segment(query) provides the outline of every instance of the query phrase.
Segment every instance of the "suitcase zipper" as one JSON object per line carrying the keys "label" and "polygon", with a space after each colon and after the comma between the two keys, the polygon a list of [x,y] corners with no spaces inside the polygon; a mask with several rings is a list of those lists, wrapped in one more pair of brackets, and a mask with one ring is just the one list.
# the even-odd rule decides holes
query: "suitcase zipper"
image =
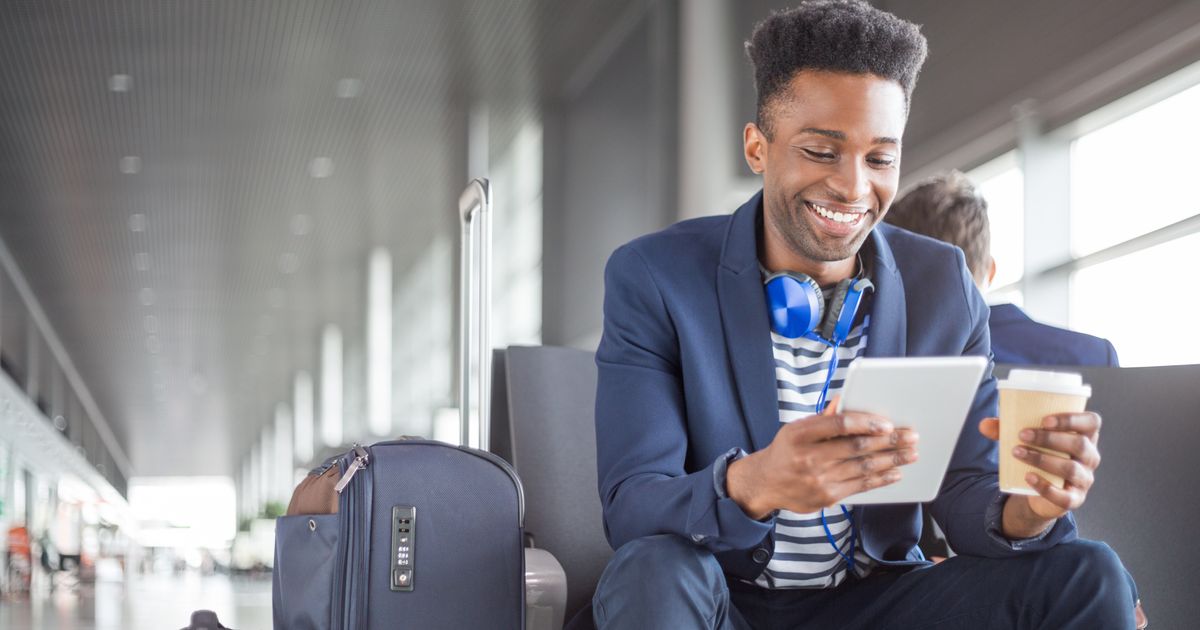
{"label": "suitcase zipper", "polygon": [[363,447],[356,443],[352,446],[356,457],[349,464],[345,472],[335,486],[335,491],[341,494],[359,470],[365,468],[369,463],[369,454]]}

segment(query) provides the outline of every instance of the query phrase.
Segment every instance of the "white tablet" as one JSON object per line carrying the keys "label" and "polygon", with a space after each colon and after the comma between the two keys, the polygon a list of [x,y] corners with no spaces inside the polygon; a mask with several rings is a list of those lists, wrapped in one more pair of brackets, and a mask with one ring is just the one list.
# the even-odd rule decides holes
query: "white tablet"
{"label": "white tablet", "polygon": [[864,358],[856,360],[849,366],[837,411],[856,411],[874,413],[890,419],[896,427],[914,428],[919,434],[918,461],[901,467],[903,476],[899,482],[846,497],[841,503],[852,505],[891,503],[918,503],[932,500],[937,494],[987,365],[986,358],[978,356],[952,357]]}

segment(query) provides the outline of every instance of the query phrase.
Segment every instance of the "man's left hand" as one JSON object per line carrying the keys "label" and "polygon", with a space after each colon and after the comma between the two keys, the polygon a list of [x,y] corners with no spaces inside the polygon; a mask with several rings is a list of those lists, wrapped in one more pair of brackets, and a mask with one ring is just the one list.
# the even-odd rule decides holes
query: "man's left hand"
{"label": "man's left hand", "polygon": [[[1050,415],[1043,419],[1041,429],[1025,429],[1018,435],[1023,444],[1059,451],[1062,455],[1042,452],[1025,446],[1016,446],[1012,455],[1034,467],[1064,479],[1064,488],[1058,488],[1038,473],[1027,473],[1026,480],[1039,496],[1019,496],[1028,502],[1028,507],[1032,514],[1046,520],[1056,519],[1082,506],[1094,481],[1094,473],[1101,460],[1097,444],[1101,426],[1101,417],[1093,411]],[[999,440],[999,426],[997,418],[987,418],[979,424],[980,433],[991,439]]]}

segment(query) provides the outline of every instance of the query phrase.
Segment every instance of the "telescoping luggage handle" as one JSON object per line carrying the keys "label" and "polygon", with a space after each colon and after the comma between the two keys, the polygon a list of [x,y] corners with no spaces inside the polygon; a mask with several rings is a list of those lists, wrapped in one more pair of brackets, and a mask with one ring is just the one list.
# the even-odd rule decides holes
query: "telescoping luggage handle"
{"label": "telescoping luggage handle", "polygon": [[[484,450],[489,447],[489,411],[491,374],[489,313],[491,305],[491,281],[490,258],[491,230],[491,188],[488,179],[473,179],[459,197],[459,210],[462,227],[460,270],[460,299],[459,330],[460,370],[458,404],[460,415],[460,444]],[[477,444],[470,444],[470,427],[473,414],[478,421]]]}

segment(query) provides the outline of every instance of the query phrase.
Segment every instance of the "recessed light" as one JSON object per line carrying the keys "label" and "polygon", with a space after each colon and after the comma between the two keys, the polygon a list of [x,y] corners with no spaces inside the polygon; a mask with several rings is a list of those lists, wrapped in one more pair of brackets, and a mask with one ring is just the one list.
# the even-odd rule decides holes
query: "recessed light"
{"label": "recessed light", "polygon": [[135,261],[134,259],[135,266],[138,271],[147,271],[149,267],[149,258],[148,253],[143,252],[135,253]]}
{"label": "recessed light", "polygon": [[108,84],[110,91],[119,93],[128,92],[132,86],[132,77],[127,74],[114,74],[109,77]]}
{"label": "recessed light", "polygon": [[155,300],[155,295],[154,290],[148,287],[143,287],[139,293],[139,299],[144,306],[150,306],[154,304]]}
{"label": "recessed light", "polygon": [[129,226],[132,232],[145,232],[147,222],[145,214],[137,214],[132,214],[129,219]]}
{"label": "recessed light", "polygon": [[120,159],[119,164],[119,168],[121,173],[129,175],[136,174],[141,171],[141,158],[137,156],[125,156]]}
{"label": "recessed light", "polygon": [[309,165],[309,173],[311,177],[320,179],[330,177],[333,173],[334,164],[331,158],[327,157],[317,157],[312,159]]}
{"label": "recessed light", "polygon": [[148,351],[152,354],[157,354],[161,349],[161,343],[158,338],[154,335],[149,335],[146,339],[146,346]]}
{"label": "recessed light", "polygon": [[155,334],[158,329],[158,325],[157,318],[153,315],[146,315],[143,320],[145,331],[150,334]]}
{"label": "recessed light", "polygon": [[336,94],[338,98],[357,98],[361,93],[363,85],[362,80],[355,78],[342,78],[337,81],[336,86]]}
{"label": "recessed light", "polygon": [[279,259],[279,267],[281,272],[285,274],[290,274],[294,273],[299,269],[300,263],[299,257],[296,254],[288,252],[281,255]]}

